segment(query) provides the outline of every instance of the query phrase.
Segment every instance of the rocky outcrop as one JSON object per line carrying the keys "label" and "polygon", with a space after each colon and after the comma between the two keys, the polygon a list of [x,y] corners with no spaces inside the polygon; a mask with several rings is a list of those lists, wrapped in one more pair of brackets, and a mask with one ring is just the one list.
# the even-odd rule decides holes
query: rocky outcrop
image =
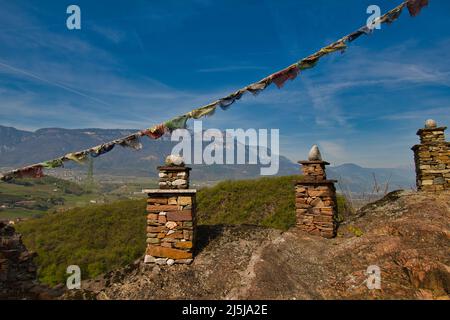
{"label": "rocky outcrop", "polygon": [[33,263],[34,254],[28,251],[23,244],[20,235],[16,233],[13,227],[1,222],[0,223],[0,298],[10,298],[24,295],[29,292],[31,288],[35,285],[34,281],[36,280],[36,267]]}
{"label": "rocky outcrop", "polygon": [[[341,225],[338,235],[335,239],[327,239],[294,229],[287,232],[251,226],[198,226],[197,257],[191,265],[155,266],[146,266],[142,261],[82,284],[82,290],[70,292],[65,298],[74,299],[449,299],[450,288],[450,194],[444,193],[438,195],[417,193],[395,192],[385,198],[362,209],[355,218]],[[367,267],[377,265],[381,272],[381,288],[369,290],[367,286]]]}
{"label": "rocky outcrop", "polygon": [[0,221],[0,299],[52,299],[62,294],[62,290],[53,290],[41,285],[37,281],[37,269],[33,261],[35,253],[28,251],[22,242],[21,235],[15,232],[13,227]]}

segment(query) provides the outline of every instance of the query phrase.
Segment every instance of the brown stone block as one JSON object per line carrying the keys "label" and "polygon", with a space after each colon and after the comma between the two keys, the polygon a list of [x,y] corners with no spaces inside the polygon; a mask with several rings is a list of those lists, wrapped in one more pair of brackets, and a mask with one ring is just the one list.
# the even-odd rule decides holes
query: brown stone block
{"label": "brown stone block", "polygon": [[177,239],[171,238],[170,238],[166,236],[166,237],[160,240],[163,242],[168,242],[173,243],[177,242]]}
{"label": "brown stone block", "polygon": [[332,217],[328,216],[315,216],[313,219],[314,222],[317,223],[315,222],[322,223],[330,223],[332,224],[333,222]]}
{"label": "brown stone block", "polygon": [[335,214],[335,211],[321,211],[320,215],[322,216],[326,216],[331,217]]}
{"label": "brown stone block", "polygon": [[178,199],[178,205],[183,206],[192,205],[192,198],[188,196],[179,196]]}
{"label": "brown stone block", "polygon": [[313,197],[317,197],[332,196],[332,193],[329,191],[315,190],[311,190],[309,191],[308,192],[309,196]]}
{"label": "brown stone block", "polygon": [[182,239],[183,237],[183,233],[182,231],[179,231],[169,234],[166,235],[166,238],[178,239]]}
{"label": "brown stone block", "polygon": [[156,257],[161,257],[175,259],[187,259],[192,258],[192,253],[177,249],[158,246],[149,245],[146,250],[146,254]]}
{"label": "brown stone block", "polygon": [[157,236],[157,238],[161,239],[166,237],[166,234],[164,233],[158,233]]}
{"label": "brown stone block", "polygon": [[323,202],[320,198],[318,198],[314,199],[313,201],[311,201],[310,205],[316,207],[316,208],[323,207],[325,206]]}
{"label": "brown stone block", "polygon": [[175,246],[176,248],[187,249],[191,249],[193,245],[194,244],[190,241],[181,241],[176,243],[175,242]]}
{"label": "brown stone block", "polygon": [[152,214],[148,214],[147,217],[148,220],[158,220],[158,214],[156,214],[150,213]]}
{"label": "brown stone block", "polygon": [[158,233],[165,230],[165,227],[163,226],[156,226],[158,227],[152,226],[148,226],[147,229],[147,233]]}
{"label": "brown stone block", "polygon": [[152,197],[147,199],[147,203],[152,204],[160,204],[164,205],[167,204],[167,198],[154,198]]}
{"label": "brown stone block", "polygon": [[300,198],[296,198],[296,203],[302,204],[306,204],[307,202],[306,203],[306,198],[302,197]]}
{"label": "brown stone block", "polygon": [[147,207],[147,211],[150,212],[156,212],[171,211],[178,210],[178,205],[148,205]]}
{"label": "brown stone block", "polygon": [[175,211],[167,212],[167,219],[170,221],[191,221],[192,219],[192,210],[184,210],[180,211]]}
{"label": "brown stone block", "polygon": [[160,215],[159,216],[158,221],[161,223],[166,223],[167,221],[167,220],[166,216]]}

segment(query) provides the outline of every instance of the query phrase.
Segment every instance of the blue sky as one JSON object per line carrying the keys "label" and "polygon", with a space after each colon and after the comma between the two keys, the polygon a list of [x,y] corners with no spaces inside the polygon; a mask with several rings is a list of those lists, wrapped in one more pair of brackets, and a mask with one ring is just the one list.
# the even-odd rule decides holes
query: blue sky
{"label": "blue sky", "polygon": [[[222,97],[294,62],[364,25],[367,18],[366,9],[370,4],[378,4],[383,12],[398,5],[401,1],[369,0],[350,0],[342,1],[320,0],[270,1],[221,0],[89,1],[1,1],[0,22],[0,124],[32,130],[44,127],[83,128],[146,128]],[[249,96],[236,103],[229,111],[218,111],[215,116],[204,120],[204,127],[231,128],[280,128],[281,153],[293,160],[304,159],[312,144],[319,144],[325,158],[335,165],[350,162],[373,167],[412,166],[412,152],[409,148],[419,140],[414,134],[427,118],[434,118],[441,124],[450,125],[450,2],[446,0],[430,0],[430,4],[417,18],[410,18],[406,9],[398,21],[367,37],[362,37],[352,44],[345,54],[335,54],[323,59],[316,68],[307,71],[282,89],[270,88],[256,97]],[[82,14],[82,30],[72,32],[66,28],[66,7],[71,4],[79,4]]]}

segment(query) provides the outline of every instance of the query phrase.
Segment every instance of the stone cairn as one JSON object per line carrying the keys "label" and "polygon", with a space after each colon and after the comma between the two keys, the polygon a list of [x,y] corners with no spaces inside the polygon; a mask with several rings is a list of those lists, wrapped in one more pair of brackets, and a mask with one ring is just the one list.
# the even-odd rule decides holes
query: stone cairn
{"label": "stone cairn", "polygon": [[302,230],[315,235],[319,235],[326,238],[332,238],[336,235],[337,227],[337,211],[336,190],[334,184],[337,180],[327,180],[326,175],[325,166],[330,163],[323,161],[318,147],[314,145],[311,150],[308,157],[308,161],[298,161],[302,166],[302,171],[303,175],[302,179],[296,182],[295,190],[296,192],[296,206],[297,226]]}
{"label": "stone cairn", "polygon": [[417,133],[420,138],[420,144],[413,146],[412,149],[414,152],[416,172],[416,179],[417,189],[420,191],[436,192],[446,190],[450,190],[450,142],[445,141],[445,133],[446,127],[438,127],[436,121],[430,119],[426,121],[425,128],[419,129]]}
{"label": "stone cairn", "polygon": [[185,167],[184,163],[180,157],[170,156],[166,159],[166,166],[159,167],[160,189],[155,189],[143,190],[143,192],[148,194],[147,205],[147,248],[144,262],[148,264],[154,263],[162,265],[164,264],[171,265],[175,263],[190,264],[193,260],[194,232],[196,223],[195,214],[195,202],[196,190],[192,189],[188,189],[189,185],[189,172],[191,168]]}

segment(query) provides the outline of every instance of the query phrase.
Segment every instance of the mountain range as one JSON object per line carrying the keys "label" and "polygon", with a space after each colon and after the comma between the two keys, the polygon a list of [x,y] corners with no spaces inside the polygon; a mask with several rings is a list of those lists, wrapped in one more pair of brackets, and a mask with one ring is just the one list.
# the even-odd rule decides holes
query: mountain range
{"label": "mountain range", "polygon": [[[46,128],[37,130],[33,132],[21,130],[11,127],[0,126],[0,168],[15,168],[55,158],[67,153],[85,149],[109,141],[125,136],[137,131],[133,129],[76,129]],[[164,163],[165,157],[170,154],[176,142],[172,142],[167,136],[158,140],[142,139],[143,148],[139,151],[127,150],[117,147],[106,155],[95,159],[94,166],[96,173],[123,176],[156,176],[157,171],[156,167]],[[384,189],[388,184],[388,189],[409,189],[415,184],[413,169],[389,168],[364,168],[355,164],[346,164],[328,168],[328,178],[340,180],[339,185],[343,190],[353,192],[371,192],[378,185],[379,189]],[[228,179],[235,179],[254,178],[259,176],[261,165],[219,165],[192,165],[192,179],[214,181]],[[300,173],[299,165],[280,155],[278,175],[291,175]],[[88,168],[69,163],[65,168],[85,172]],[[248,146],[245,152],[249,153]]]}

